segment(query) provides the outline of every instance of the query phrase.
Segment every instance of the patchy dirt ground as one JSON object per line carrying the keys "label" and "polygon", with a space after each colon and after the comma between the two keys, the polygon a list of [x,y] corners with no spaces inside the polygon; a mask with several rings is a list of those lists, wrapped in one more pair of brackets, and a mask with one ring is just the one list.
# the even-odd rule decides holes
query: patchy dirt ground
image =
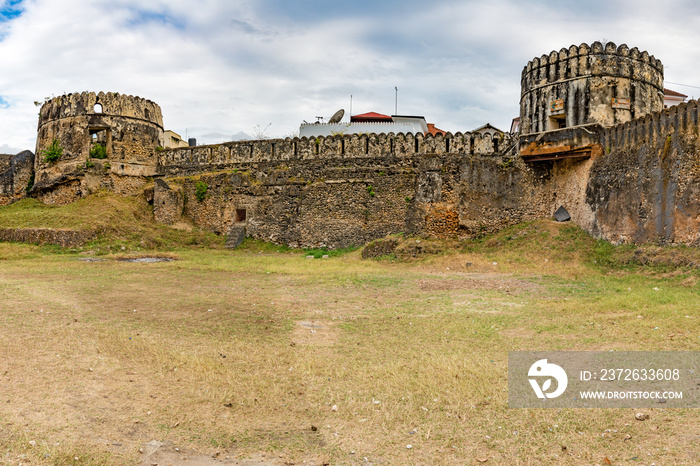
{"label": "patchy dirt ground", "polygon": [[529,292],[543,288],[542,286],[525,279],[520,279],[509,277],[508,274],[454,274],[449,279],[441,278],[437,278],[417,280],[417,284],[420,289],[426,291],[465,290],[477,290],[496,291],[506,293],[511,293],[521,291],[527,291]]}
{"label": "patchy dirt ground", "polygon": [[335,322],[331,322],[318,320],[310,321],[297,321],[293,334],[292,344],[314,345],[319,346],[326,346],[335,344],[338,339],[339,331]]}
{"label": "patchy dirt ground", "polygon": [[353,255],[310,261],[299,255],[219,251],[179,251],[171,262],[122,262],[111,256],[99,262],[83,262],[80,255],[42,254],[22,246],[0,246],[0,461],[7,464],[277,465],[368,464],[505,464],[518,457],[524,464],[617,464],[633,461],[690,464],[698,459],[698,418],[692,410],[649,409],[646,421],[635,420],[636,410],[512,410],[507,405],[507,351],[542,349],[696,350],[699,333],[697,275],[685,273],[658,275],[600,272],[544,254],[532,256],[523,268],[514,256],[454,254],[415,262],[364,261]]}
{"label": "patchy dirt ground", "polygon": [[280,458],[269,458],[262,454],[254,454],[245,459],[233,459],[223,455],[217,451],[210,455],[206,455],[187,449],[180,449],[168,443],[162,443],[158,441],[151,441],[142,447],[143,453],[143,459],[140,464],[144,466],[212,466],[221,465],[244,466],[287,466],[289,463]]}

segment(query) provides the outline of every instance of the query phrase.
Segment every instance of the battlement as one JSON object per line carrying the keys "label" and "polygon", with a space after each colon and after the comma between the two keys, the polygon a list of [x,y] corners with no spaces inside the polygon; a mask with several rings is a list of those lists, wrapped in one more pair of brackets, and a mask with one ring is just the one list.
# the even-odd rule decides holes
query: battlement
{"label": "battlement", "polygon": [[541,86],[563,80],[585,77],[602,76],[629,78],[652,85],[663,92],[663,67],[662,62],[646,51],[640,51],[635,47],[631,49],[624,43],[618,47],[614,42],[609,42],[604,45],[599,42],[595,42],[590,46],[584,43],[578,46],[573,45],[532,60],[523,68],[521,82],[521,98]]}
{"label": "battlement", "polygon": [[65,118],[78,117],[89,115],[97,115],[138,119],[157,125],[162,131],[163,127],[163,119],[160,106],[150,100],[135,96],[109,92],[98,92],[83,92],[63,95],[46,101],[42,106],[40,111],[38,127],[40,129],[48,123]]}
{"label": "battlement", "polygon": [[513,148],[512,136],[506,134],[493,137],[487,134],[457,132],[437,135],[427,135],[407,133],[388,133],[360,135],[356,134],[324,137],[310,137],[229,142],[221,144],[191,147],[172,148],[158,152],[158,172],[167,175],[185,173],[189,174],[218,169],[237,168],[240,164],[281,161],[293,161],[319,159],[341,159],[394,157],[398,158],[435,154],[495,155]]}
{"label": "battlement", "polygon": [[641,118],[605,129],[602,135],[601,143],[605,146],[606,152],[637,149],[643,146],[662,147],[666,146],[673,136],[682,133],[694,135],[700,131],[700,124],[698,112],[698,100],[693,100],[645,116]]}

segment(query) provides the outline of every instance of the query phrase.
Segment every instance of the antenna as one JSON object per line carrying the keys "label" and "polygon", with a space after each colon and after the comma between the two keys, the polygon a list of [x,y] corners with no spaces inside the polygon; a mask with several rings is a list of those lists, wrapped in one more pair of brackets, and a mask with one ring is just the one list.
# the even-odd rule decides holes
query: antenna
{"label": "antenna", "polygon": [[395,88],[395,115],[398,115],[398,89],[396,85]]}
{"label": "antenna", "polygon": [[329,123],[339,123],[342,119],[344,115],[344,109],[340,109],[329,119]]}

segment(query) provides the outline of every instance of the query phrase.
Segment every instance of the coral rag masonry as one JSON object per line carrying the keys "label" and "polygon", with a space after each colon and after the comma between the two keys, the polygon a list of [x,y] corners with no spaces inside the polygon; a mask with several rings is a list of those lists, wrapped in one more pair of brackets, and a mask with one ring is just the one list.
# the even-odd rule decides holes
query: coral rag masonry
{"label": "coral rag masonry", "polygon": [[618,408],[629,407],[700,408],[700,352],[683,351],[679,352],[663,351],[617,351],[613,352],[593,351],[577,351],[530,352],[509,352],[508,363],[508,403],[510,408]]}
{"label": "coral rag masonry", "polygon": [[555,51],[529,61],[521,75],[520,129],[517,133],[488,132],[358,134],[233,142],[205,146],[165,148],[161,108],[150,100],[113,93],[70,94],[49,100],[41,108],[35,157],[25,153],[5,159],[0,176],[0,205],[31,195],[48,204],[66,204],[103,188],[123,195],[144,194],[153,202],[155,220],[170,225],[184,220],[229,237],[234,245],[246,236],[293,246],[338,248],[366,243],[389,234],[402,232],[436,238],[465,237],[492,232],[522,221],[551,216],[557,211],[595,236],[615,242],[700,244],[700,161],[698,109],[695,100],[664,110],[663,66],[659,60],[639,49],[594,42]]}

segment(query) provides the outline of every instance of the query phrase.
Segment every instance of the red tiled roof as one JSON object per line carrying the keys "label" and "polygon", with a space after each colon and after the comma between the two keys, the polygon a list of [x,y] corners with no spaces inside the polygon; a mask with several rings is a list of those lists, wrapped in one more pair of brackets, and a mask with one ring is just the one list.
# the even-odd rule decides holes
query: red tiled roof
{"label": "red tiled roof", "polygon": [[438,134],[446,135],[446,131],[440,129],[435,126],[435,124],[431,123],[427,123],[428,129],[428,133],[434,136]]}
{"label": "red tiled roof", "polygon": [[351,116],[351,122],[382,122],[387,121],[391,122],[392,120],[391,116],[381,114],[374,112],[369,112],[363,114],[355,115]]}
{"label": "red tiled roof", "polygon": [[687,98],[688,96],[684,94],[668,89],[664,88],[664,94],[665,96],[676,97],[680,97]]}

